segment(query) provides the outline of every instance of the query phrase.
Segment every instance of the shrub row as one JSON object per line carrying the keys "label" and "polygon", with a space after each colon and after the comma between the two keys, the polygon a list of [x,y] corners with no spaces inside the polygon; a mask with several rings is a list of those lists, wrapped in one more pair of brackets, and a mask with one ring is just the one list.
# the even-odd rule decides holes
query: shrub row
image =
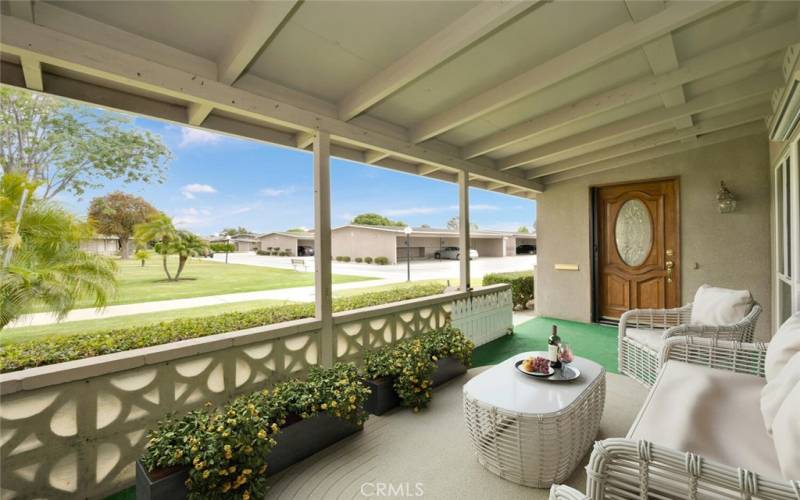
{"label": "shrub row", "polygon": [[432,375],[436,367],[435,362],[439,359],[450,356],[455,358],[467,367],[471,365],[472,354],[475,347],[474,343],[465,337],[461,331],[448,324],[443,328],[424,333],[412,338],[365,353],[364,360],[367,377],[372,379],[390,376],[394,378],[394,388],[404,406],[411,407],[416,412],[427,406],[431,398]]}
{"label": "shrub row", "polygon": [[512,301],[515,306],[525,308],[527,303],[534,299],[534,279],[533,272],[522,271],[524,272],[495,273],[483,275],[483,286],[505,283],[511,284],[512,290]]}
{"label": "shrub row", "polygon": [[361,426],[367,417],[363,406],[369,392],[355,365],[338,363],[331,369],[312,368],[306,380],[292,380],[278,384],[271,390],[265,390],[237,397],[221,407],[208,406],[179,417],[172,414],[161,420],[155,429],[149,431],[147,447],[142,458],[143,465],[150,471],[179,466],[190,466],[189,477],[186,483],[189,499],[223,498],[264,498],[266,491],[266,476],[269,451],[276,445],[275,436],[288,419],[307,418],[323,412]]}
{"label": "shrub row", "polygon": [[[232,312],[209,316],[171,320],[155,324],[110,330],[90,334],[62,336],[27,341],[0,347],[0,373],[63,362],[205,336],[310,317],[314,315],[314,304],[291,304],[270,307],[244,312]],[[438,294],[444,292],[444,286],[436,284],[426,284],[401,289],[363,293],[349,297],[335,298],[333,304],[334,311],[339,312]]]}
{"label": "shrub row", "polygon": [[256,253],[258,255],[281,256],[290,256],[292,255],[291,251],[287,249],[288,250],[257,250]]}
{"label": "shrub row", "polygon": [[[389,259],[386,257],[381,256],[373,258],[369,257],[356,257],[352,260],[357,263],[361,263],[363,262],[369,264],[373,263],[380,265],[385,265],[389,264]],[[351,262],[351,257],[347,256],[336,256],[335,259],[338,262]]]}

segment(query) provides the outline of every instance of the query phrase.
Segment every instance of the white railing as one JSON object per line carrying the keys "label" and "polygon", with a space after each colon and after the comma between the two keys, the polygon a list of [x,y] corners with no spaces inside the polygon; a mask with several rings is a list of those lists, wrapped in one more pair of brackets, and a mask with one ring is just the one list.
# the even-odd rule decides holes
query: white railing
{"label": "white railing", "polygon": [[[219,403],[241,393],[250,392],[289,378],[300,377],[321,359],[320,322],[312,318],[295,321],[19,371],[0,375],[0,450],[2,498],[99,498],[132,484],[135,461],[144,448],[146,431],[168,412],[183,413],[208,401]],[[468,293],[457,292],[334,314],[334,330],[337,360],[359,361],[363,350],[380,346],[441,326],[452,311],[454,324],[482,314],[489,318],[491,307],[508,309],[506,328],[511,327],[509,285],[495,285]],[[499,329],[499,319],[491,324]]]}

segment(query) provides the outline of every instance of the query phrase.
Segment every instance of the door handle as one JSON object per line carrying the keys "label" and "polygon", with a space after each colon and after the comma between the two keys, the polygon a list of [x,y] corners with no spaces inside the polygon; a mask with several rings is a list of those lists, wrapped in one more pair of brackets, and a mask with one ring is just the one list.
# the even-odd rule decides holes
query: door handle
{"label": "door handle", "polygon": [[667,282],[670,283],[672,282],[672,274],[674,266],[674,262],[672,261],[666,261],[665,265],[666,267],[667,278]]}

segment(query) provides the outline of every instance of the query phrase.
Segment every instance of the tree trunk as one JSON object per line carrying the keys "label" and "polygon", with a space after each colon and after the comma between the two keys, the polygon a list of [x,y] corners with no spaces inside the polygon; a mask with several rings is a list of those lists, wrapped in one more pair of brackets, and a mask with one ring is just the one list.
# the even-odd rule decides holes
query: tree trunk
{"label": "tree trunk", "polygon": [[168,269],[167,264],[167,255],[165,252],[163,255],[162,253],[163,261],[162,259],[163,267],[164,271],[168,279],[168,281],[172,281],[172,277]]}
{"label": "tree trunk", "polygon": [[180,255],[179,258],[179,263],[177,271],[175,277],[175,281],[179,280],[180,273],[181,274],[188,259],[188,256],[184,256]]}
{"label": "tree trunk", "polygon": [[119,237],[120,249],[120,256],[122,260],[127,260],[130,256],[130,250],[129,246],[130,240],[126,237]]}

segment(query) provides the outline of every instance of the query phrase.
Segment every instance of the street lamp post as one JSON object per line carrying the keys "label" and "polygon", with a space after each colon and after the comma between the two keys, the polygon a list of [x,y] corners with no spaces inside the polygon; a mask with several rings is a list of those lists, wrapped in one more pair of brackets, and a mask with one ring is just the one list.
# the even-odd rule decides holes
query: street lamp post
{"label": "street lamp post", "polygon": [[410,236],[412,232],[412,227],[408,226],[404,228],[404,232],[406,240],[407,274],[407,281],[410,282],[410,262],[411,258],[410,251]]}
{"label": "street lamp post", "polygon": [[228,256],[230,249],[231,242],[231,238],[229,235],[226,240],[227,241],[226,246],[226,254],[225,263],[228,264]]}

